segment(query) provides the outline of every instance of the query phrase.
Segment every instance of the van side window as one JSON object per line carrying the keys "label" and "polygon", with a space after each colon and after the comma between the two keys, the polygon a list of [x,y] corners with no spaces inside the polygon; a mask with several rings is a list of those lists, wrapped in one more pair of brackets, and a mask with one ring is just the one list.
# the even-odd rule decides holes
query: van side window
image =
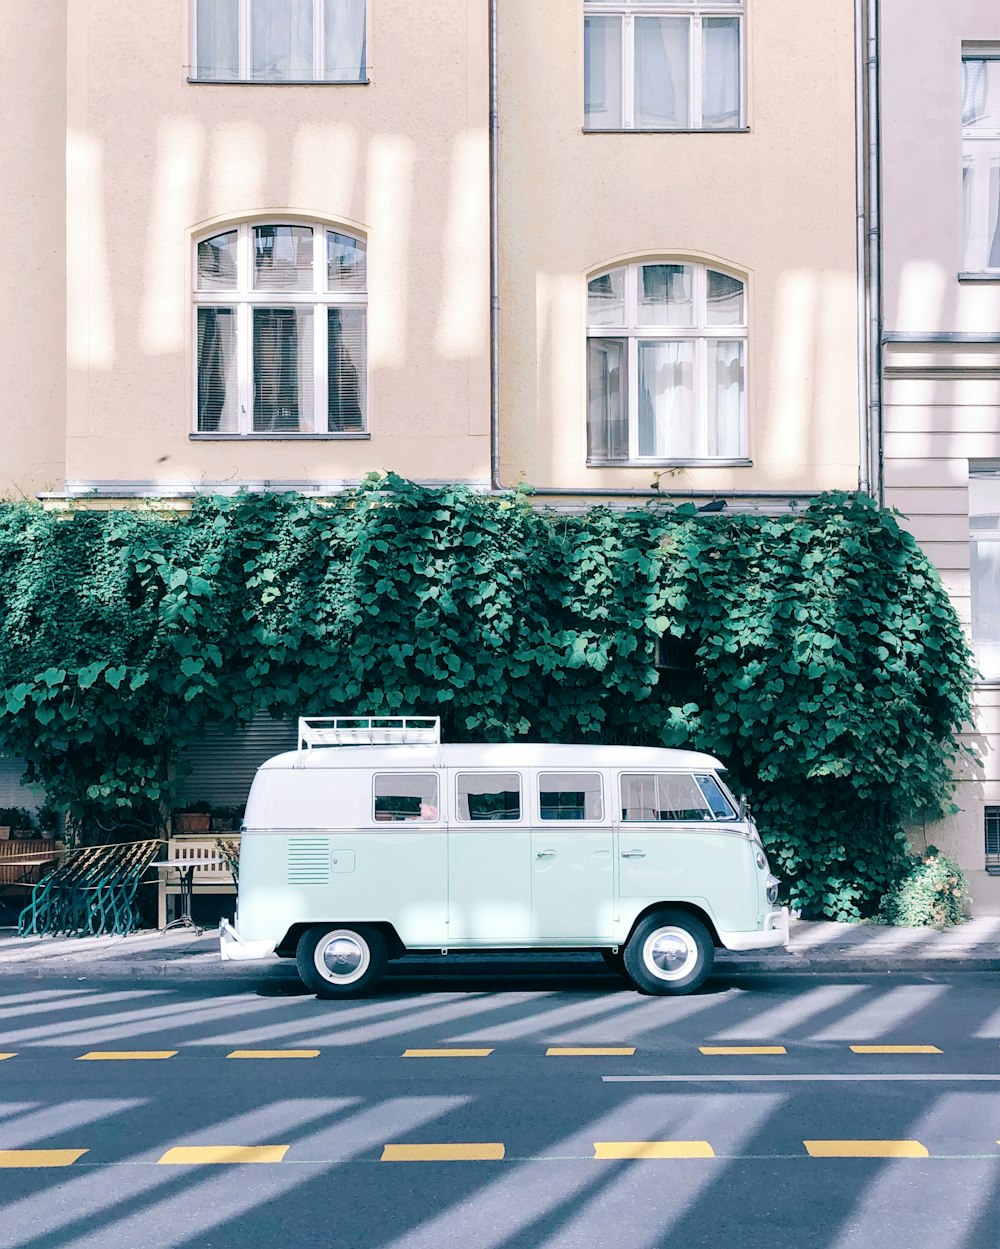
{"label": "van side window", "polygon": [[439,817],[439,780],[436,774],[376,774],[374,778],[374,820],[378,822],[391,821],[436,821]]}
{"label": "van side window", "polygon": [[482,774],[465,773],[457,776],[457,819],[463,821],[515,821],[521,818],[521,788],[520,777],[516,774],[493,773]]}
{"label": "van side window", "polygon": [[722,789],[716,777],[710,774],[698,774],[695,778],[716,820],[733,820],[737,818],[737,813]]}
{"label": "van side window", "polygon": [[539,814],[541,820],[578,820],[599,821],[603,818],[602,779],[600,774],[548,773],[539,776]]}
{"label": "van side window", "polygon": [[666,822],[711,820],[713,816],[692,774],[660,773],[656,774],[621,774],[621,802],[623,822]]}

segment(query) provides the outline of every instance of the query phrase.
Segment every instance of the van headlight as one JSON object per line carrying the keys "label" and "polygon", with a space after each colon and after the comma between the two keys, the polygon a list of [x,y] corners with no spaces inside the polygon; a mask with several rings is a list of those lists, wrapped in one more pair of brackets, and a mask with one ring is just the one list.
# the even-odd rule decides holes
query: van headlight
{"label": "van headlight", "polygon": [[766,894],[768,903],[772,905],[777,902],[779,887],[780,883],[779,879],[769,873],[767,878],[766,887]]}

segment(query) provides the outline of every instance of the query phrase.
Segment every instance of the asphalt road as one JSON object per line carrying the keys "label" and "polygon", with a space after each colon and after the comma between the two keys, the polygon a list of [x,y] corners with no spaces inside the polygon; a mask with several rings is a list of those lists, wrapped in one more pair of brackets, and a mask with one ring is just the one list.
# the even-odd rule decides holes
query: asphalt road
{"label": "asphalt road", "polygon": [[693,998],[642,998],[605,972],[496,980],[466,970],[459,979],[397,975],[377,998],[353,1003],[321,1003],[291,985],[202,983],[178,987],[12,978],[0,986],[0,1233],[2,1249],[222,1249],[688,1249],[695,1246],[758,1249],[995,1249],[1000,1236],[1000,998],[994,975],[716,977]]}

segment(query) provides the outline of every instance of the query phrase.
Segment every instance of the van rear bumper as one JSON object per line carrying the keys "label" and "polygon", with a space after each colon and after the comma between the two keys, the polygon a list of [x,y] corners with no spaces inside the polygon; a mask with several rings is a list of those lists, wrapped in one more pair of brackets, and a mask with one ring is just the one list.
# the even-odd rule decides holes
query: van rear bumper
{"label": "van rear bumper", "polygon": [[219,936],[220,944],[220,957],[222,961],[247,961],[262,960],[274,954],[276,943],[271,941],[247,941],[239,933],[224,917],[220,922]]}
{"label": "van rear bumper", "polygon": [[728,932],[719,930],[718,934],[721,943],[725,948],[736,951],[787,946],[789,939],[789,912],[787,906],[772,911],[766,916],[762,930],[750,932]]}

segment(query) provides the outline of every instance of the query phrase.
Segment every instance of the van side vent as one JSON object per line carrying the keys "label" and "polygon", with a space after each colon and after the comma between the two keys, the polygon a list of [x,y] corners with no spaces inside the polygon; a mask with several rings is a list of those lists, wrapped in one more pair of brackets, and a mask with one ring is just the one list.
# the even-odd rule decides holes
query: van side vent
{"label": "van side vent", "polygon": [[291,839],[288,846],[287,869],[287,880],[289,885],[321,885],[328,884],[330,880],[331,858],[331,844],[328,838]]}

